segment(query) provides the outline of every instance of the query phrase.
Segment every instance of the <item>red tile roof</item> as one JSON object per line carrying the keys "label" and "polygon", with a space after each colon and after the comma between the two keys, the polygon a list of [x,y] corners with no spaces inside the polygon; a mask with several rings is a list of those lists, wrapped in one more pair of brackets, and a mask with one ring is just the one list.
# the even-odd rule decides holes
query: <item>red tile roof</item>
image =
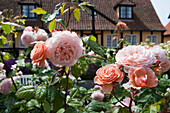
{"label": "red tile roof", "polygon": [[[149,30],[160,31],[164,31],[165,29],[161,23],[150,1],[151,0],[133,0],[134,3],[135,1],[136,6],[132,9],[134,9],[133,14],[133,19],[130,21],[128,21],[124,20],[124,21],[127,25],[126,31],[127,30],[144,30],[148,31]],[[115,21],[119,21],[117,18],[116,11],[114,10],[114,6],[119,3],[131,3],[127,1],[129,0],[84,0],[92,3],[96,5],[95,9],[99,11]],[[76,30],[92,30],[92,25],[91,23],[92,17],[85,12],[82,12],[81,10],[81,15],[80,22],[76,21],[72,14],[72,17],[70,21],[69,29]],[[40,4],[40,0],[12,0],[14,1],[8,0],[3,1],[5,2],[1,2],[0,6],[0,10],[4,9],[5,8],[14,8],[14,11],[20,11],[21,9],[17,2],[31,3],[34,1],[35,1]],[[113,30],[115,29],[115,25],[103,18],[99,15],[97,13],[97,17],[95,17],[95,26],[96,30]],[[42,0],[42,8],[48,12],[49,13],[53,13],[53,11],[55,7],[56,4],[63,1],[68,1],[66,0]],[[42,22],[32,21],[29,21],[25,24],[29,25],[40,26],[42,25]],[[62,15],[58,18],[62,18],[65,20],[69,19],[68,18],[68,15]],[[57,25],[57,29],[61,29],[62,28],[58,23]],[[47,25],[44,24],[44,25],[47,30]]]}
{"label": "red tile roof", "polygon": [[164,32],[165,37],[166,36],[170,35],[170,21],[165,27],[165,29],[168,31]]}

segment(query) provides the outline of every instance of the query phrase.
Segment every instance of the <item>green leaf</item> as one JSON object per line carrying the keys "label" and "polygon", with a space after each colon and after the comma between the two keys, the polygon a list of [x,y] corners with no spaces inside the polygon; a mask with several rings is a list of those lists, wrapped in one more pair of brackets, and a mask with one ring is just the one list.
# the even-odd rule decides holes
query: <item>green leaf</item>
{"label": "green leaf", "polygon": [[49,102],[53,102],[56,97],[57,93],[57,91],[55,87],[53,86],[49,86],[48,88],[47,99]]}
{"label": "green leaf", "polygon": [[55,19],[57,12],[54,12],[53,14],[49,16],[47,20],[48,22],[53,20],[54,19]]}
{"label": "green leaf", "polygon": [[55,19],[49,23],[49,31],[52,32],[53,28],[54,30],[56,26],[56,22]]}
{"label": "green leaf", "polygon": [[45,100],[46,96],[47,89],[46,86],[39,86],[36,91],[35,93],[35,97],[39,102],[43,102]]}
{"label": "green leaf", "polygon": [[79,88],[72,88],[70,92],[70,97],[71,99],[75,97],[76,95],[80,94]]}
{"label": "green leaf", "polygon": [[68,103],[69,106],[74,107],[79,107],[83,105],[83,103],[79,101],[72,101]]}
{"label": "green leaf", "polygon": [[66,3],[63,3],[61,10],[62,16],[63,14]]}
{"label": "green leaf", "polygon": [[105,110],[111,107],[110,103],[103,102],[93,101],[84,108],[89,112],[95,111],[96,112],[107,111]]}
{"label": "green leaf", "polygon": [[35,13],[39,15],[40,14],[46,14],[47,12],[46,11],[39,7],[30,11],[33,13]]}
{"label": "green leaf", "polygon": [[41,20],[46,23],[49,22],[48,19],[50,16],[50,14],[46,13],[46,14],[42,16]]}
{"label": "green leaf", "polygon": [[89,39],[95,42],[97,42],[96,36],[95,38],[93,35],[88,36],[91,37]]}
{"label": "green leaf", "polygon": [[19,102],[15,102],[15,104],[11,107],[15,108],[20,107],[23,105],[25,105],[26,101],[27,100],[23,100]]}
{"label": "green leaf", "polygon": [[66,30],[66,25],[64,20],[62,19],[56,19],[55,18],[56,22],[59,22]]}
{"label": "green leaf", "polygon": [[91,40],[90,39],[89,44],[91,49],[96,53],[102,56],[103,58],[104,54],[104,50],[103,49],[98,43]]}
{"label": "green leaf", "polygon": [[3,56],[4,60],[9,60],[9,53],[5,52],[3,52]]}
{"label": "green leaf", "polygon": [[[57,112],[58,113],[57,111],[60,109],[62,111],[61,108],[62,108],[64,104],[64,100],[61,93],[57,93],[56,97],[53,102],[53,112]],[[59,113],[60,113],[60,112],[59,111]],[[61,112],[61,113],[62,113],[62,112]]]}
{"label": "green leaf", "polygon": [[87,7],[88,6],[95,7],[95,5],[89,2],[86,2]]}
{"label": "green leaf", "polygon": [[27,102],[26,106],[29,107],[39,106],[38,101],[34,99],[31,99],[31,100]]}
{"label": "green leaf", "polygon": [[2,29],[3,29],[5,33],[10,34],[11,33],[11,29],[10,25],[6,24],[2,24]]}
{"label": "green leaf", "polygon": [[113,107],[107,111],[105,112],[108,113],[119,113],[120,107]]}
{"label": "green leaf", "polygon": [[15,75],[16,75],[17,71],[18,70],[14,70],[10,72],[8,76],[11,77]]}
{"label": "green leaf", "polygon": [[121,108],[119,112],[124,113],[130,113],[130,111],[126,108]]}
{"label": "green leaf", "polygon": [[27,48],[25,55],[28,56],[31,52],[33,48],[33,46],[31,46]]}
{"label": "green leaf", "polygon": [[[4,25],[9,25],[18,27],[24,29],[24,27],[18,24],[10,22],[0,22]],[[11,29],[11,28],[10,27],[10,29]]]}
{"label": "green leaf", "polygon": [[80,9],[76,8],[75,8],[73,12],[74,16],[77,21],[80,21]]}
{"label": "green leaf", "polygon": [[74,64],[76,65],[71,66],[71,72],[73,76],[77,79],[79,76],[80,78],[81,72],[79,68],[78,69],[78,64]]}
{"label": "green leaf", "polygon": [[51,109],[51,106],[46,100],[43,105],[44,110],[46,113],[50,113]]}
{"label": "green leaf", "polygon": [[62,108],[55,113],[64,113],[66,111],[64,110],[66,109]]}
{"label": "green leaf", "polygon": [[[66,76],[63,76],[62,81],[61,79],[61,84],[64,88],[65,90],[66,88]],[[68,89],[72,88],[73,86],[73,82],[69,77],[68,82]]]}
{"label": "green leaf", "polygon": [[152,94],[149,94],[139,99],[138,102],[147,102],[152,96]]}
{"label": "green leaf", "polygon": [[157,113],[157,107],[154,105],[147,105],[147,103],[144,107],[143,112],[141,113]]}
{"label": "green leaf", "polygon": [[16,96],[19,98],[26,98],[24,99],[28,98],[32,98],[33,97],[35,93],[34,86],[23,86],[19,89],[18,90],[16,93]]}
{"label": "green leaf", "polygon": [[3,47],[4,45],[7,41],[6,37],[2,36],[0,36],[0,47]]}

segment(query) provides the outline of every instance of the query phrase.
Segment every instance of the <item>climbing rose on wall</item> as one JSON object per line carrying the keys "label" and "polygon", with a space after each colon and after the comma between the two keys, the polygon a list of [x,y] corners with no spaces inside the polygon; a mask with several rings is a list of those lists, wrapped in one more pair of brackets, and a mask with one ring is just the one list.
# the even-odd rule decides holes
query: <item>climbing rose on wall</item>
{"label": "climbing rose on wall", "polygon": [[48,54],[47,58],[49,58],[49,59],[54,65],[59,66],[70,66],[74,65],[82,54],[83,50],[83,43],[81,39],[79,38],[75,32],[65,31],[58,31],[53,33],[53,37],[48,39],[46,42],[47,50],[47,54]]}
{"label": "climbing rose on wall", "polygon": [[121,71],[115,64],[109,64],[111,65],[107,65],[103,67],[98,69],[96,73],[97,75],[94,79],[94,83],[96,83],[102,85],[103,85],[102,90],[107,93],[108,92],[112,91],[113,86],[113,82],[120,82],[122,81],[124,77],[124,73],[122,72]]}

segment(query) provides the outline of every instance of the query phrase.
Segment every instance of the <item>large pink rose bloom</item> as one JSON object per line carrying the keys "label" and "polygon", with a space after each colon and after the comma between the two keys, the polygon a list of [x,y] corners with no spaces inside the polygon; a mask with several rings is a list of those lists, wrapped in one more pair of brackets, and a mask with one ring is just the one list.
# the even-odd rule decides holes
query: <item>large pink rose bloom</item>
{"label": "large pink rose bloom", "polygon": [[120,82],[122,81],[124,77],[124,73],[122,72],[121,71],[116,65],[112,64],[108,65],[107,65],[103,67],[98,69],[96,73],[97,75],[96,77],[95,75],[94,82],[95,83],[102,85],[103,85],[102,90],[107,93],[108,92],[112,91],[113,86],[113,82]]}
{"label": "large pink rose bloom", "polygon": [[41,29],[37,29],[39,30],[35,33],[35,40],[38,41],[46,41],[48,39],[48,35],[45,30]]}
{"label": "large pink rose bloom", "polygon": [[137,88],[141,87],[142,88],[149,87],[153,87],[157,86],[158,82],[158,80],[155,74],[150,68],[138,67],[134,67],[130,69],[128,74],[129,80],[132,85]]}
{"label": "large pink rose bloom", "polygon": [[24,31],[21,37],[21,40],[24,46],[31,46],[31,43],[35,41],[33,32],[31,31],[32,32],[28,31]]}
{"label": "large pink rose bloom", "polygon": [[126,73],[127,72],[128,72],[129,69],[133,67],[149,67],[153,66],[154,63],[156,63],[156,59],[154,55],[154,54],[149,51],[144,48],[146,47],[140,46],[129,46],[122,49],[123,50],[118,51],[118,54],[117,52],[115,59],[116,57],[116,64],[119,66],[123,66]]}
{"label": "large pink rose bloom", "polygon": [[82,56],[83,48],[83,43],[81,39],[79,38],[75,32],[65,31],[58,31],[54,33],[53,32],[53,37],[48,39],[47,38],[46,45],[48,49],[47,50],[47,58],[49,58],[52,63],[57,66],[71,66],[75,64],[79,58],[80,57]]}

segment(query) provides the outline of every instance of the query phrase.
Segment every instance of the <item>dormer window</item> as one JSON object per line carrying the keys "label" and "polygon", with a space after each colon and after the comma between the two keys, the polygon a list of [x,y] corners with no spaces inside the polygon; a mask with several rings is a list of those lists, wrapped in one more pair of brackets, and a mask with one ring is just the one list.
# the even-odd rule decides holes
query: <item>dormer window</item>
{"label": "dormer window", "polygon": [[133,15],[132,16],[133,12],[132,14],[133,9],[132,6],[120,6],[120,11],[119,9],[120,13],[120,17],[118,18],[123,19],[132,19]]}
{"label": "dormer window", "polygon": [[29,12],[37,7],[34,5],[27,4],[23,4],[22,6],[21,4],[21,10],[23,11],[23,15],[27,16],[24,18],[35,18],[36,16],[36,14],[34,13]]}

